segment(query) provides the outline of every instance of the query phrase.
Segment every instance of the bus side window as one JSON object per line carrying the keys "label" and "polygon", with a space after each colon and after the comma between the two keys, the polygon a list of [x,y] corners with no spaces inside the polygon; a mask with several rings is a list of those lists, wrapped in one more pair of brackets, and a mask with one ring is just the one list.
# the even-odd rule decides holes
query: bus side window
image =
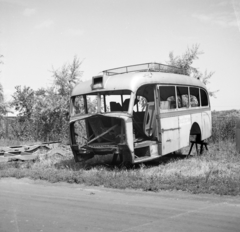
{"label": "bus side window", "polygon": [[208,106],[208,99],[206,91],[202,89],[200,89],[201,97],[201,105],[204,106]]}
{"label": "bus side window", "polygon": [[167,101],[169,102],[170,109],[176,109],[176,103],[175,96],[172,96],[168,97]]}
{"label": "bus side window", "polygon": [[83,96],[75,96],[77,97],[72,97],[72,101],[71,105],[72,104],[71,108],[72,108],[71,114],[74,115],[78,114],[82,114],[86,113],[85,110]]}
{"label": "bus side window", "polygon": [[188,87],[179,87],[178,85],[177,90],[177,95],[178,99],[177,104],[178,102],[178,108],[188,108],[189,106],[188,90]]}
{"label": "bus side window", "polygon": [[191,107],[199,107],[200,105],[199,92],[199,88],[191,87],[190,88],[190,99]]}
{"label": "bus side window", "polygon": [[176,105],[175,92],[175,86],[160,86],[160,109],[176,109]]}

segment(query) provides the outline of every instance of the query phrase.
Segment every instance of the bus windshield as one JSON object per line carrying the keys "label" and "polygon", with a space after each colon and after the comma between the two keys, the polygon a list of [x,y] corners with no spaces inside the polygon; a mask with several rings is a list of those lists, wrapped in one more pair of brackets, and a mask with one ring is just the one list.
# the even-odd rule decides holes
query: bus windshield
{"label": "bus windshield", "polygon": [[103,113],[114,112],[118,111],[127,112],[129,108],[129,104],[131,95],[131,91],[127,90],[123,90],[125,91],[113,91],[97,92],[89,94],[76,96],[72,97],[71,102],[72,107],[71,114],[71,115],[82,114],[88,114]]}

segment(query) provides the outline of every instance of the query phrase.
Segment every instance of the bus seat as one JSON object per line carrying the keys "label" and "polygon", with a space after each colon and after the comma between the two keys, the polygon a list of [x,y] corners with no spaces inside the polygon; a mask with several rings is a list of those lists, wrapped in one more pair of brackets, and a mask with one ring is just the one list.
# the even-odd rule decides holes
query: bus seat
{"label": "bus seat", "polygon": [[[123,110],[124,111],[128,111],[130,101],[129,97],[128,99],[125,99],[123,103],[123,108],[122,106]],[[136,98],[134,102],[134,106],[135,105],[140,101]]]}
{"label": "bus seat", "polygon": [[129,99],[125,99],[123,103],[122,110],[124,111],[128,111],[128,110],[130,99],[128,98]]}
{"label": "bus seat", "polygon": [[154,102],[148,102],[146,107],[145,116],[144,114],[143,130],[146,136],[151,137],[155,129],[155,126],[156,122],[155,124],[156,119],[155,114],[155,106]]}
{"label": "bus seat", "polygon": [[164,109],[162,110],[166,109],[170,109],[170,105],[169,101],[161,101],[160,104],[160,109]]}
{"label": "bus seat", "polygon": [[176,107],[176,101],[169,101],[170,105],[170,109],[175,109]]}
{"label": "bus seat", "polygon": [[118,103],[114,102],[110,102],[110,108],[111,112],[116,111],[122,111],[122,106]]}

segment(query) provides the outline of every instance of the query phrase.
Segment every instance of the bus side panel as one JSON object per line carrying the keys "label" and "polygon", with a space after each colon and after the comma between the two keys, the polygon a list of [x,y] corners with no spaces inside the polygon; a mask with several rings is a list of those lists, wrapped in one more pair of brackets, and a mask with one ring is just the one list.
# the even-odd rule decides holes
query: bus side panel
{"label": "bus side panel", "polygon": [[171,117],[161,118],[162,139],[162,155],[164,155],[170,153],[179,149],[179,129],[178,120],[178,116],[174,116],[176,117]]}
{"label": "bus side panel", "polygon": [[209,109],[208,111],[202,112],[202,140],[203,140],[210,137],[212,133],[212,128],[211,124],[212,126],[211,112]]}
{"label": "bus side panel", "polygon": [[180,148],[181,148],[185,147],[189,145],[189,137],[192,123],[191,125],[191,116],[189,115],[182,115],[184,116],[179,116],[179,120],[180,134]]}

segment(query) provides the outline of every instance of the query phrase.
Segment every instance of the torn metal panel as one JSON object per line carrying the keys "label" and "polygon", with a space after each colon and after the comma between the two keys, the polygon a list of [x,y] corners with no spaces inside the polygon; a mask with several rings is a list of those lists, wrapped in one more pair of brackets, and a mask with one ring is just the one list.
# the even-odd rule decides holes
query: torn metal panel
{"label": "torn metal panel", "polygon": [[0,151],[0,162],[7,162],[20,160],[21,161],[26,161],[33,160],[37,159],[39,154],[35,153],[40,150],[50,151],[60,144],[60,142],[47,142],[49,143],[45,143],[33,145],[11,146],[12,147],[2,147]]}

